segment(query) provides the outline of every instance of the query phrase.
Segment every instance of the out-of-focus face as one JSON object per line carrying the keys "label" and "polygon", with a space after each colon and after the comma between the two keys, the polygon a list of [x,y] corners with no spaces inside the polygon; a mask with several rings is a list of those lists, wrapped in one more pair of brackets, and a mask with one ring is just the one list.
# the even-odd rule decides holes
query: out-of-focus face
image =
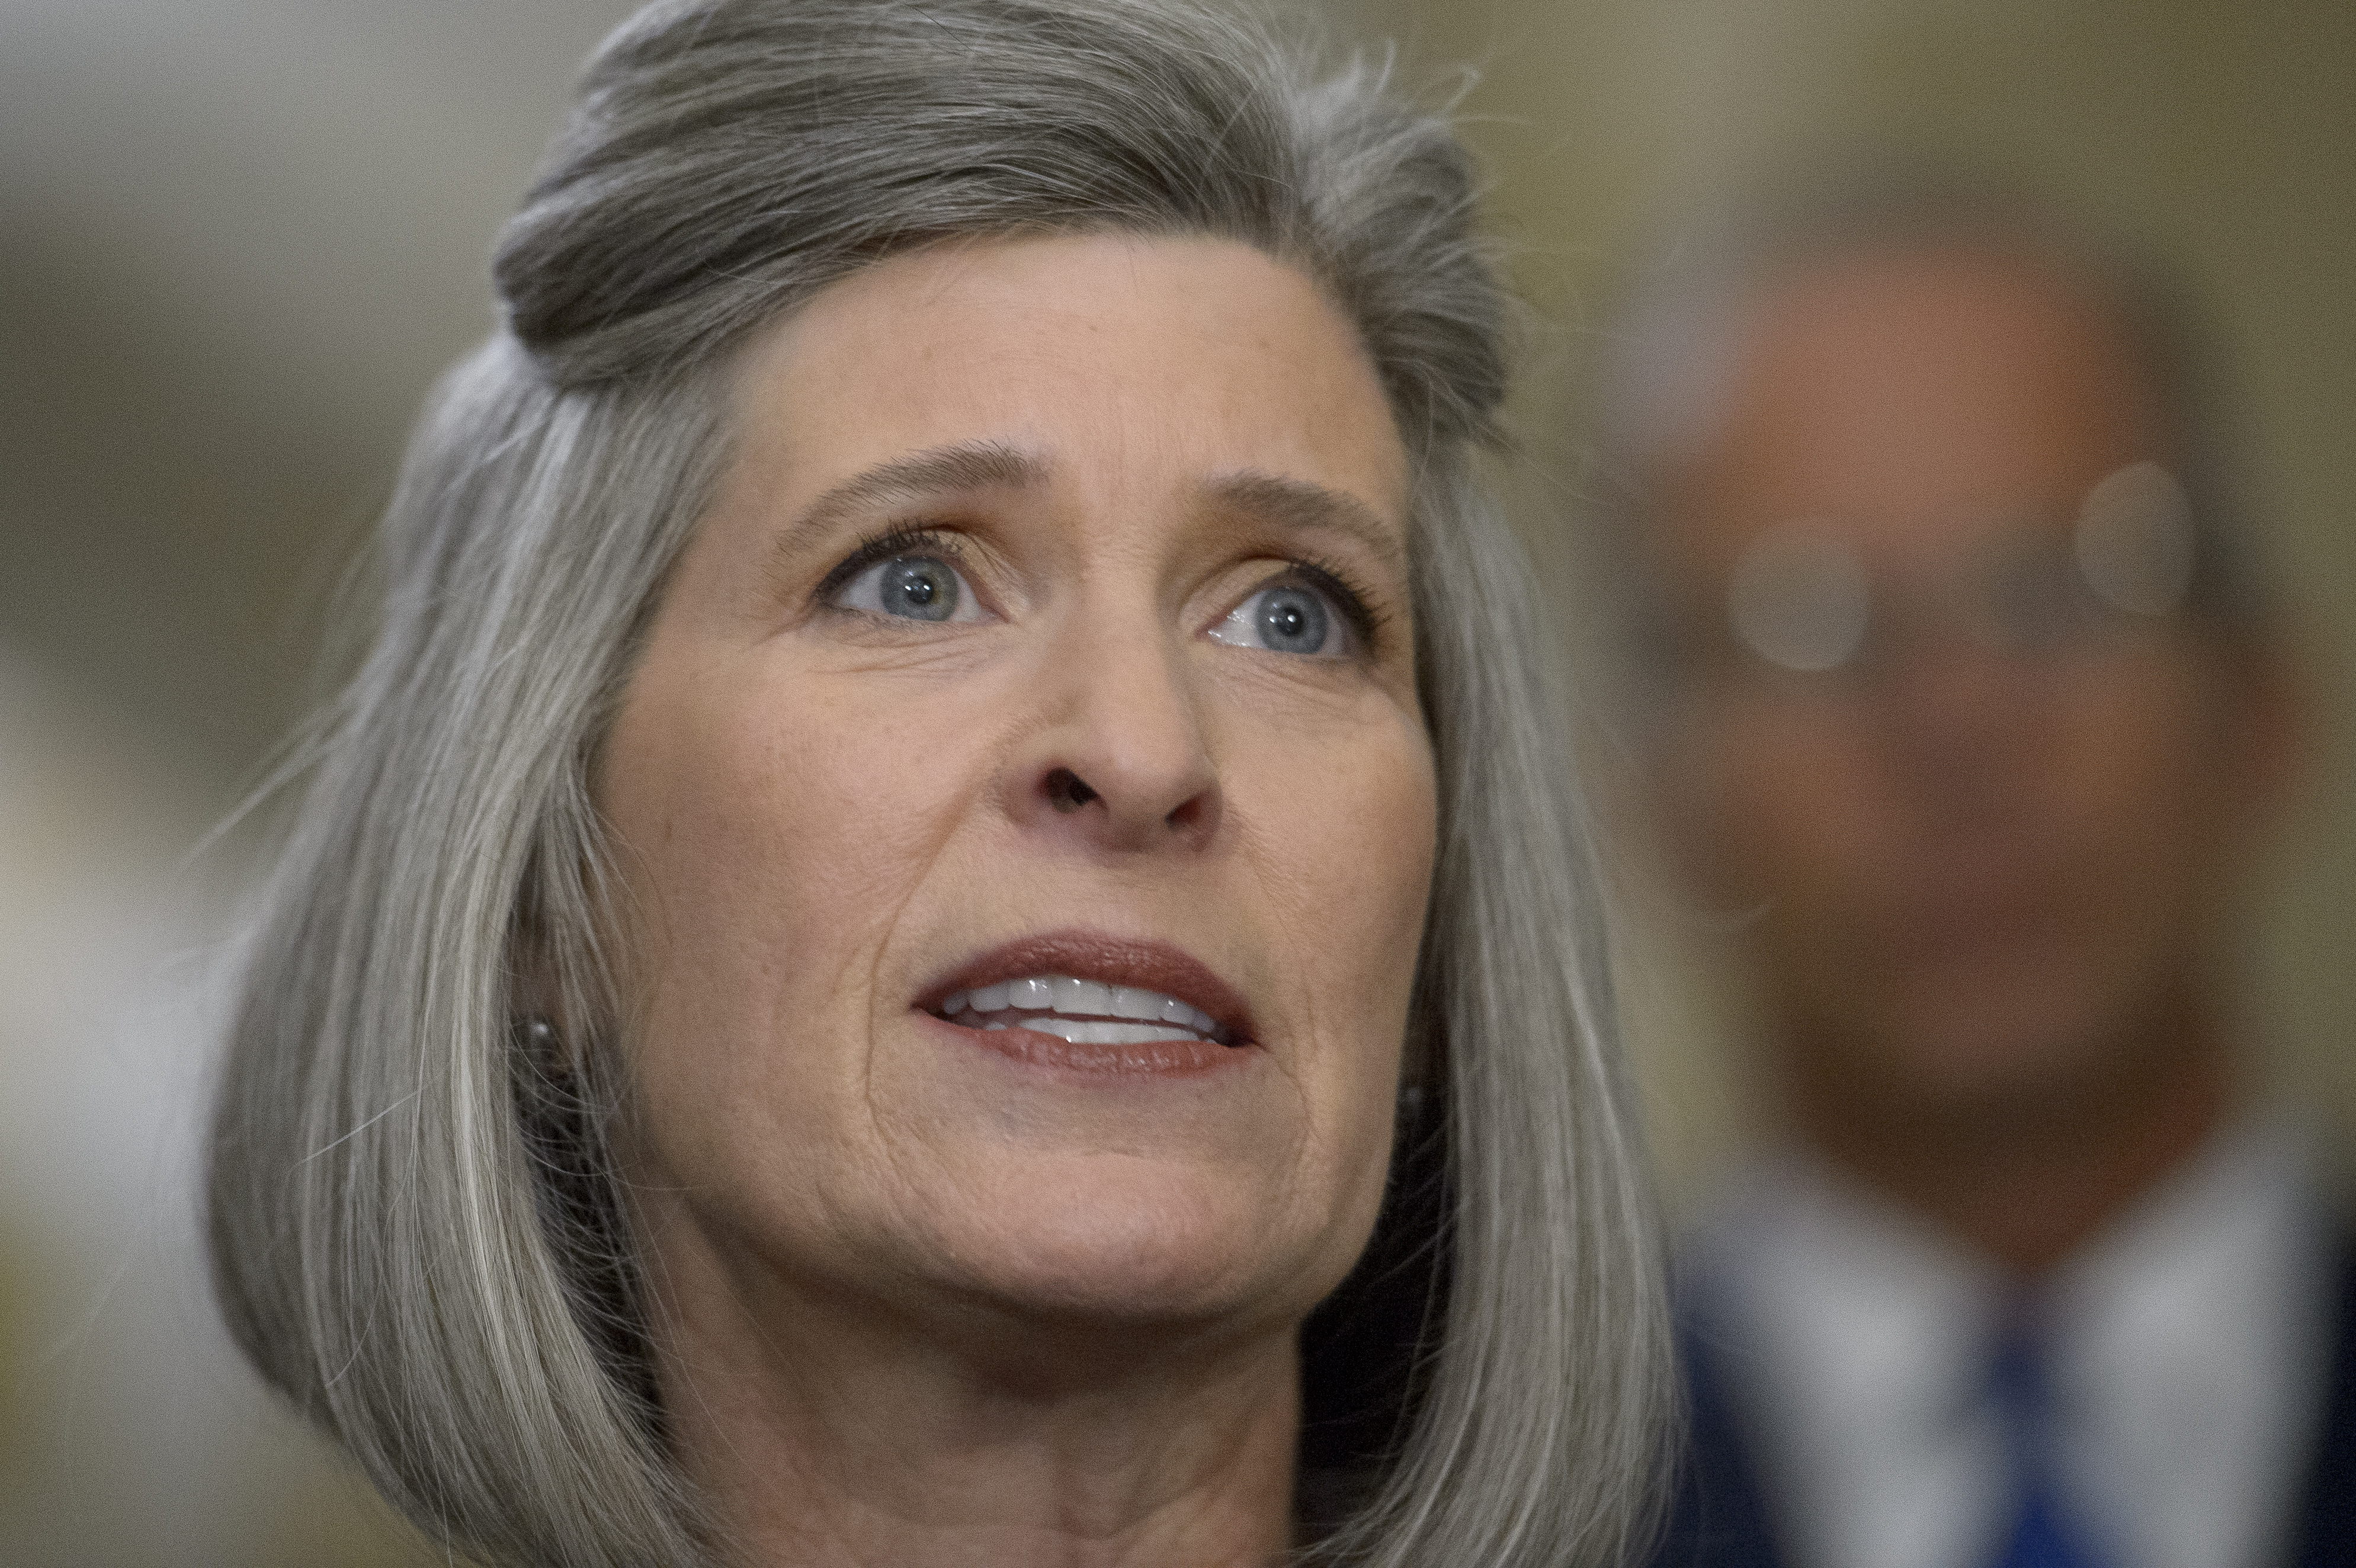
{"label": "out-of-focus face", "polygon": [[2089,489],[2126,465],[2168,458],[2147,383],[2109,321],[2072,293],[2018,260],[1962,251],[1856,256],[1791,279],[1747,308],[1716,425],[1672,478],[1660,542],[1693,626],[1725,631],[1738,574],[1793,537],[1831,543],[1861,571],[1879,641],[1850,669],[1803,675],[1744,655],[1733,635],[1698,656],[1669,756],[1682,839],[1720,907],[1741,912],[1777,1038],[1810,1093],[1854,1106],[1929,1113],[2021,1103],[2131,1074],[2204,982],[2212,933],[2280,756],[2245,670],[2183,615],[2109,617],[2089,630],[2022,632],[2028,649],[1972,630],[2001,600],[2004,563],[2068,562]]}
{"label": "out-of-focus face", "polygon": [[1156,1323],[1289,1327],[1347,1273],[1378,1206],[1435,837],[1433,766],[1412,675],[1405,457],[1375,374],[1350,328],[1303,276],[1237,243],[1097,236],[972,243],[900,256],[837,284],[753,347],[742,370],[734,464],[666,589],[604,755],[599,791],[628,882],[628,1036],[638,1107],[625,1157],[667,1267],[697,1258],[753,1296]]}

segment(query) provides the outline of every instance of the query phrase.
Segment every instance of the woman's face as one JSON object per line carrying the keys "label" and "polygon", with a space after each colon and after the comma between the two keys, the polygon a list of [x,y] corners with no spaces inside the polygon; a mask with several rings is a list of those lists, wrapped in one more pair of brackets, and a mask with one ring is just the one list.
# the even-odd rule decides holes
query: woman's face
{"label": "woman's face", "polygon": [[1236,242],[1102,236],[980,242],[903,255],[837,284],[751,347],[737,387],[733,464],[666,588],[604,757],[598,787],[627,886],[627,1033],[638,1106],[624,1151],[664,1268],[724,1278],[729,1291],[1149,1323],[1290,1325],[1348,1271],[1377,1209],[1436,827],[1432,762],[1413,680],[1404,454],[1374,372],[1350,329],[1303,276]]}

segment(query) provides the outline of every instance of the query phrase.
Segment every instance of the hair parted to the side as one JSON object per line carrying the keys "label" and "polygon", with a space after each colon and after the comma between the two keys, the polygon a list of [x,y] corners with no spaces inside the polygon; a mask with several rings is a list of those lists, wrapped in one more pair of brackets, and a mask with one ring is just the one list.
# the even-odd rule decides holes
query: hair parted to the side
{"label": "hair parted to the side", "polygon": [[[605,1123],[625,1098],[601,930],[608,863],[590,789],[595,755],[652,603],[727,454],[724,397],[734,348],[834,281],[895,251],[965,238],[1093,229],[1233,238],[1304,270],[1355,323],[1380,375],[1417,471],[1412,544],[1420,691],[1440,763],[1440,840],[1416,1011],[1430,1036],[1426,1115],[1398,1158],[1439,1176],[1394,1181],[1377,1236],[1429,1296],[1390,1342],[1351,1321],[1356,1295],[1396,1294],[1399,1269],[1364,1267],[1305,1331],[1371,1341],[1396,1424],[1346,1455],[1365,1474],[1309,1560],[1428,1565],[1616,1563],[1644,1530],[1663,1429],[1666,1357],[1651,1211],[1618,1065],[1593,858],[1544,668],[1526,562],[1472,470],[1503,391],[1505,296],[1473,228],[1472,169],[1442,118],[1395,101],[1381,69],[1319,77],[1273,36],[1212,12],[1148,0],[699,0],[654,5],[610,38],[496,260],[506,325],[436,390],[380,529],[387,598],[372,651],[304,753],[305,794],[248,945],[210,1147],[209,1229],[219,1296],[239,1343],[275,1385],[342,1442],[396,1505],[457,1552],[492,1563],[674,1568],[714,1560],[707,1519],[669,1458],[652,1389],[626,1208],[605,1151]],[[564,1061],[524,1025],[536,1005],[571,1022]],[[1303,1402],[1322,1408],[1315,1342]]]}

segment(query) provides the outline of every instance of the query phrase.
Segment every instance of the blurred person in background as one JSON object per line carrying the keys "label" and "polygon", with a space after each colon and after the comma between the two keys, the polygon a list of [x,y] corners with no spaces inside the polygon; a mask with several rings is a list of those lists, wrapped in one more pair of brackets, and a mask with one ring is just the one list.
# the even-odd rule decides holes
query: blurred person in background
{"label": "blurred person in background", "polygon": [[2303,730],[2297,687],[2248,561],[2205,383],[2177,296],[2149,265],[2078,233],[2045,206],[1968,174],[1886,167],[1766,202],[1655,272],[1617,335],[1605,445],[1624,505],[1609,537],[1643,585],[1636,700],[1649,797],[1688,892],[1728,918],[1781,1136],[1708,1211],[1683,1250],[1677,1298],[1693,1435],[1661,1563],[1839,1568],[2228,1568],[2356,1563],[2356,1272],[2291,1121],[2267,1101],[2225,1001],[2237,891],[2297,775]]}

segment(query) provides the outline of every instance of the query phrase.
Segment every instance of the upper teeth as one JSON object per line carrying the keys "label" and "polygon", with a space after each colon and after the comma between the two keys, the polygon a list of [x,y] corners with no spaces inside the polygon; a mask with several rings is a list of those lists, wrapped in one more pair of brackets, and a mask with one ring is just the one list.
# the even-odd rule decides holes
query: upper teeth
{"label": "upper teeth", "polygon": [[[1031,1016],[1019,1020],[1022,1026],[1081,1043],[1144,1043],[1154,1040],[1222,1038],[1217,1022],[1201,1010],[1162,992],[1044,974],[1001,982],[948,996],[938,1009],[945,1018],[960,1020],[960,1015],[994,1015],[1012,1011],[1059,1016]],[[973,1027],[1007,1029],[1017,1019],[974,1018]]]}

